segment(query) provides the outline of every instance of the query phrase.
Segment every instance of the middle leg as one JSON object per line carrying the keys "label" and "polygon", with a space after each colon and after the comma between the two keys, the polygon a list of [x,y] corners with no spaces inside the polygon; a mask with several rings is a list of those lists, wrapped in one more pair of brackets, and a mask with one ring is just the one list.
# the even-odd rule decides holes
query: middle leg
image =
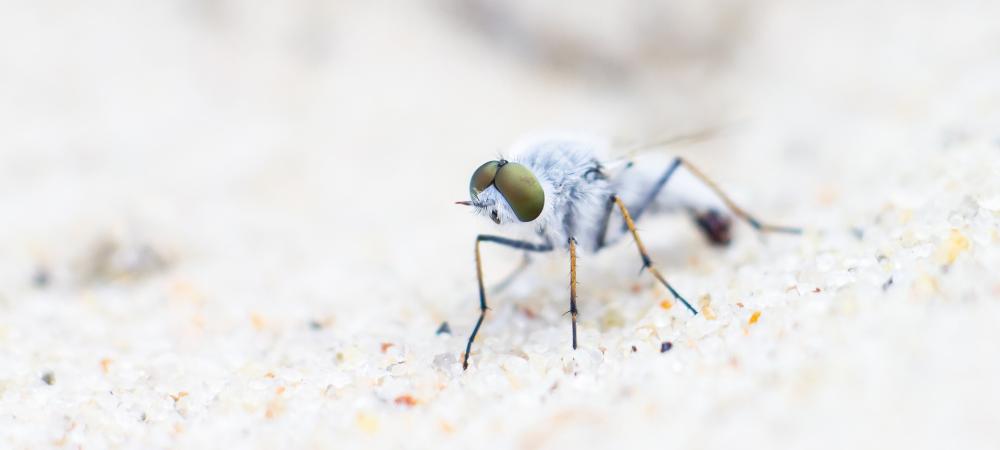
{"label": "middle leg", "polygon": [[618,206],[625,222],[626,226],[633,236],[635,243],[643,261],[644,266],[660,283],[664,285],[675,298],[683,303],[692,314],[697,315],[698,311],[689,304],[684,297],[680,295],[657,269],[649,256],[639,235],[632,218],[626,206],[617,195],[612,195],[611,201]]}

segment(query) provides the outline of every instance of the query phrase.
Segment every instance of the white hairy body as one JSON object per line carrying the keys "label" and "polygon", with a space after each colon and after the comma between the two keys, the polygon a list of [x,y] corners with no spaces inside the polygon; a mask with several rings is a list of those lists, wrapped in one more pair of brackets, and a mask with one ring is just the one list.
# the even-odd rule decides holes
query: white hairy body
{"label": "white hairy body", "polygon": [[[600,250],[600,234],[605,231],[604,221],[608,214],[610,195],[618,195],[630,210],[634,211],[653,190],[674,159],[663,154],[649,154],[630,160],[609,160],[612,147],[607,140],[571,135],[553,135],[525,140],[512,146],[504,158],[528,167],[537,178],[545,194],[544,207],[539,217],[530,222],[520,222],[499,191],[492,186],[479,194],[481,204],[476,211],[488,217],[496,210],[504,236],[521,238],[540,244],[550,244],[556,248],[567,247],[569,238],[575,238],[579,248],[592,252]],[[703,211],[710,209],[726,212],[726,206],[682,165],[642,215],[678,210]],[[626,234],[621,216],[616,210],[611,213],[604,240],[605,244],[611,244]]]}

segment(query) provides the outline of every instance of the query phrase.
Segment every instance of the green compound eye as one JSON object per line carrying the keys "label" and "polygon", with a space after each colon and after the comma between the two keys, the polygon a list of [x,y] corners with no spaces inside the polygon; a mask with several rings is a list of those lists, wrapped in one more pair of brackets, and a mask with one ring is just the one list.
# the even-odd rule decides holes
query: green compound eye
{"label": "green compound eye", "polygon": [[542,212],[544,205],[544,192],[537,179],[528,168],[520,164],[509,162],[499,167],[495,175],[495,184],[497,188],[507,201],[520,221],[529,222],[537,218]]}
{"label": "green compound eye", "polygon": [[473,201],[478,201],[478,194],[485,190],[494,183],[494,180],[500,164],[498,161],[490,161],[480,166],[474,173],[470,181],[470,195]]}

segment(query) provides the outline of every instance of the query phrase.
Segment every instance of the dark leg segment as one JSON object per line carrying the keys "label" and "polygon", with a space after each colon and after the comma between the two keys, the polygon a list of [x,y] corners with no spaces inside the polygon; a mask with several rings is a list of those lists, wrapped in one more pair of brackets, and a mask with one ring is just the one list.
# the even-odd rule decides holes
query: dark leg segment
{"label": "dark leg segment", "polygon": [[606,244],[606,237],[612,211],[615,205],[612,196],[607,203],[605,212],[602,219],[597,238],[595,251],[598,251],[604,248]]}
{"label": "dark leg segment", "polygon": [[468,340],[465,353],[463,360],[463,370],[467,369],[471,346],[485,318],[485,314],[488,309],[483,279],[482,262],[480,250],[480,242],[491,242],[522,250],[536,252],[544,252],[551,251],[553,247],[549,244],[538,244],[489,235],[479,235],[476,240],[475,247],[475,255],[477,276],[480,300],[480,314],[478,319]]}
{"label": "dark leg segment", "polygon": [[632,218],[629,213],[627,208],[617,195],[613,195],[612,200],[619,208],[628,229],[632,234],[635,242],[644,264],[644,268],[648,270],[656,279],[668,289],[675,299],[679,300],[690,310],[692,314],[697,315],[698,311],[695,309],[675,290],[654,265],[645,248],[637,231]]}

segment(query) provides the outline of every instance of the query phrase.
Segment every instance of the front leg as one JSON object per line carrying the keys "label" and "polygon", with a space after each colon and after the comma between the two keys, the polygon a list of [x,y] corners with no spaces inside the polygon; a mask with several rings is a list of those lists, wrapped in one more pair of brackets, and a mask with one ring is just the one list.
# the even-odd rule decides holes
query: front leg
{"label": "front leg", "polygon": [[548,244],[536,244],[524,241],[515,240],[497,236],[487,235],[479,235],[476,240],[475,247],[475,259],[480,301],[480,314],[475,326],[468,340],[465,353],[463,360],[463,370],[467,369],[469,357],[471,352],[471,346],[485,318],[485,314],[488,309],[483,278],[482,262],[480,250],[480,242],[491,242],[510,247],[531,252],[547,252],[553,249],[552,245]]}

